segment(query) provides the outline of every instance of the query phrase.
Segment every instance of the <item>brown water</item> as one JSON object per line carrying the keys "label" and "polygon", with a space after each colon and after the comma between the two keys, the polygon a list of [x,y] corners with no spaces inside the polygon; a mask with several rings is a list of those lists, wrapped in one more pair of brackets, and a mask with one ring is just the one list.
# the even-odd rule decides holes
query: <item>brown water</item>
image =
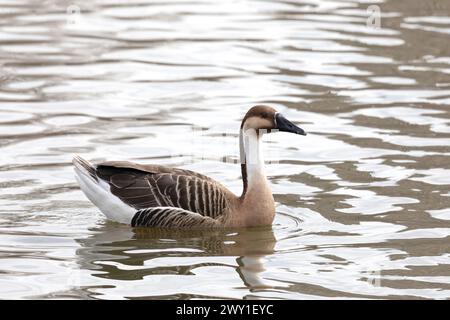
{"label": "brown water", "polygon": [[[325,298],[450,298],[450,1],[409,0],[376,1],[381,8],[381,29],[367,24],[369,1],[306,0],[302,1],[80,1],[0,1],[0,298],[83,298],[106,299],[147,298],[273,298],[280,299]],[[207,232],[176,232],[136,231],[123,225],[108,222],[77,188],[70,162],[74,153],[91,160],[120,159],[185,167],[212,176],[239,194],[241,186],[239,165],[221,158],[238,159],[237,135],[240,119],[250,106],[261,103],[272,105],[310,133],[306,138],[276,133],[266,140],[267,170],[277,204],[277,216],[272,228]]]}

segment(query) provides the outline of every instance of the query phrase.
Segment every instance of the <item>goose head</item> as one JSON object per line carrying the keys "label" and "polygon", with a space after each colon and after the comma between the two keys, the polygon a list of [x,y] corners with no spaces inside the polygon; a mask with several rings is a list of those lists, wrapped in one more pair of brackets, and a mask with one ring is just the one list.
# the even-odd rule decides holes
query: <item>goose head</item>
{"label": "goose head", "polygon": [[269,133],[274,131],[287,132],[302,135],[306,135],[305,131],[291,122],[273,108],[268,106],[258,105],[253,107],[247,112],[242,121],[241,128],[245,131],[250,130],[254,130],[259,133]]}

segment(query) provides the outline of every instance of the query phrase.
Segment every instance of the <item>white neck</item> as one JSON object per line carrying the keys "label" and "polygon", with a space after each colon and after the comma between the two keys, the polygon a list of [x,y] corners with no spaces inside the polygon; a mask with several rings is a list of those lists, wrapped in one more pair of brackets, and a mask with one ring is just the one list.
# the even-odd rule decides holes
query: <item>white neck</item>
{"label": "white neck", "polygon": [[262,154],[262,133],[258,133],[254,130],[241,130],[240,138],[241,142],[241,159],[243,163],[241,164],[244,181],[244,190],[240,198],[241,199],[238,219],[247,226],[268,225],[272,223],[275,215],[275,206],[273,197],[270,186],[267,180],[264,167],[264,160]]}
{"label": "white neck", "polygon": [[247,176],[247,190],[257,191],[262,187],[267,187],[267,182],[264,165],[264,160],[262,150],[262,142],[261,144],[262,133],[258,134],[258,132],[254,129],[247,129],[244,127],[241,131],[241,163],[245,163],[246,172]]}

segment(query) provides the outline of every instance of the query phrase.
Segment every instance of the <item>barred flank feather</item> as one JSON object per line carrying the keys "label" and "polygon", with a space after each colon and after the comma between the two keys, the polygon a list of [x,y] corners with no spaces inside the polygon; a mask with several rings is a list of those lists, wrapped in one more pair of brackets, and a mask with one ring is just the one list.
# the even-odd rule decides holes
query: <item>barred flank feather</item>
{"label": "barred flank feather", "polygon": [[192,228],[199,227],[203,228],[208,227],[216,227],[220,226],[218,222],[211,218],[199,215],[199,214],[178,208],[170,207],[153,207],[155,208],[150,208],[138,210],[132,219],[131,224],[132,227],[149,227],[172,228]]}

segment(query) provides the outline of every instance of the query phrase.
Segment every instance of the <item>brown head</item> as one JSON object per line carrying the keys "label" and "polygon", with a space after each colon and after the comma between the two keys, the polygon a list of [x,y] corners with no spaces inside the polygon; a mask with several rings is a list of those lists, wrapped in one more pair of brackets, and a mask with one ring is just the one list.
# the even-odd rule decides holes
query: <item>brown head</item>
{"label": "brown head", "polygon": [[302,135],[306,135],[305,131],[294,124],[285,118],[281,113],[277,112],[274,108],[267,106],[261,105],[257,105],[248,110],[242,121],[241,125],[241,129],[247,130],[252,128],[258,132],[266,133],[270,133],[273,129],[275,131],[288,132]]}

